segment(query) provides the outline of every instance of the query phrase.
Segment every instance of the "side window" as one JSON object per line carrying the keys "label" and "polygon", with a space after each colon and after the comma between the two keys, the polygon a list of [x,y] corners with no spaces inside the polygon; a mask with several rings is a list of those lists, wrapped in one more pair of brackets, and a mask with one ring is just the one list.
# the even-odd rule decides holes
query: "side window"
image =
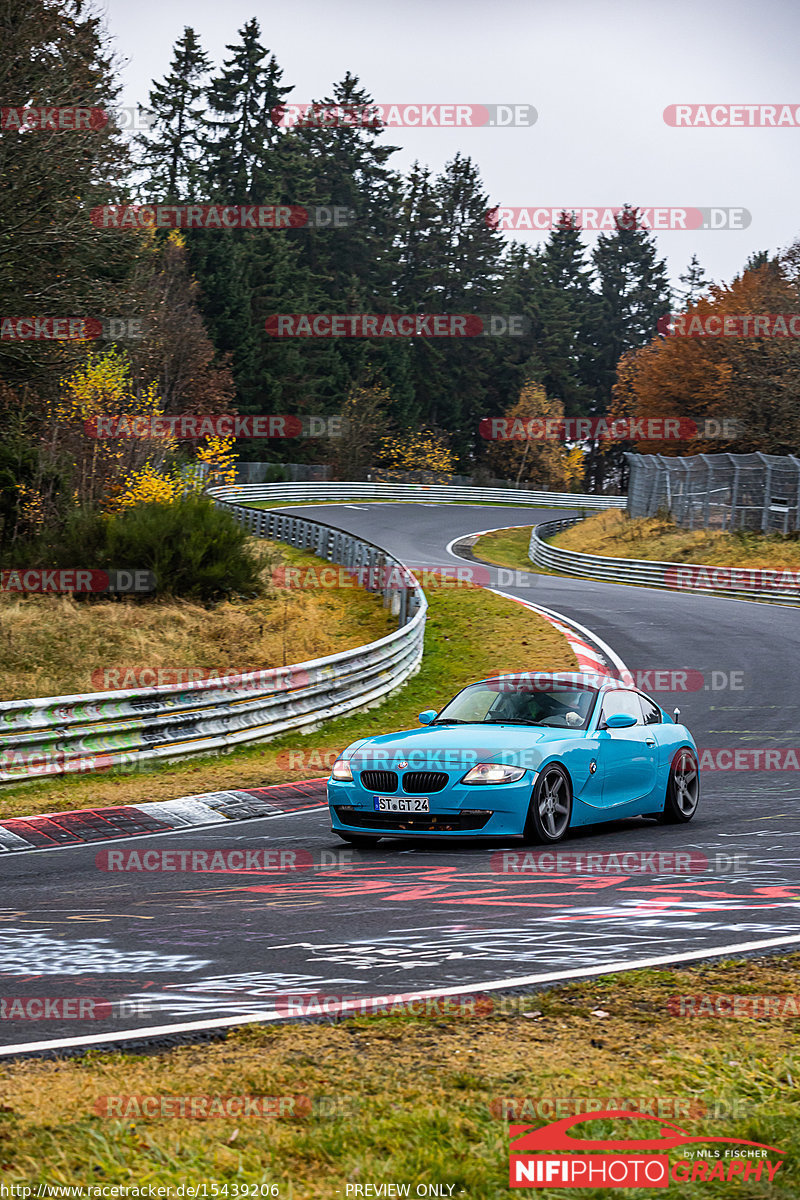
{"label": "side window", "polygon": [[657,705],[646,697],[640,694],[638,697],[641,705],[645,725],[662,724],[662,719],[661,713]]}
{"label": "side window", "polygon": [[601,728],[609,716],[619,713],[631,714],[636,718],[637,724],[642,724],[642,713],[638,696],[634,693],[622,690],[615,690],[606,693],[603,703],[603,710],[600,722]]}

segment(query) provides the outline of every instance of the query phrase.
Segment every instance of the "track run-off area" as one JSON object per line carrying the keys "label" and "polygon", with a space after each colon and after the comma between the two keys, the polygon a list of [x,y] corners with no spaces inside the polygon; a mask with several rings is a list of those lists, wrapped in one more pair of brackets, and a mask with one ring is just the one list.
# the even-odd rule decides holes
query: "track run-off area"
{"label": "track run-off area", "polygon": [[[764,951],[800,944],[800,834],[795,817],[800,781],[796,769],[763,770],[764,751],[798,749],[800,625],[796,608],[540,575],[487,568],[498,591],[552,612],[588,632],[668,711],[678,705],[701,750],[750,752],[715,759],[727,768],[703,771],[700,809],[689,826],[663,826],[637,819],[574,832],[562,847],[572,852],[615,854],[682,851],[706,856],[710,866],[693,874],[556,872],[536,875],[497,872],[497,842],[460,845],[383,839],[374,850],[348,850],[330,831],[323,784],[282,798],[269,816],[220,826],[126,839],[126,849],[304,851],[318,865],[314,870],[267,874],[226,872],[110,872],[99,867],[97,844],[1,856],[0,993],[6,997],[70,997],[96,1018],[15,1019],[12,1010],[3,1021],[1,1054],[44,1053],[82,1046],[165,1042],[245,1022],[293,1019],[286,995],[379,996],[496,993],[641,966]],[[414,567],[437,568],[470,552],[465,540],[476,531],[537,523],[570,514],[568,510],[365,501],[291,509],[367,538]],[[658,671],[668,682],[690,671],[695,690],[655,691],[646,673]],[[520,646],[519,670],[540,670]],[[429,706],[429,697],[419,694],[419,710]]]}

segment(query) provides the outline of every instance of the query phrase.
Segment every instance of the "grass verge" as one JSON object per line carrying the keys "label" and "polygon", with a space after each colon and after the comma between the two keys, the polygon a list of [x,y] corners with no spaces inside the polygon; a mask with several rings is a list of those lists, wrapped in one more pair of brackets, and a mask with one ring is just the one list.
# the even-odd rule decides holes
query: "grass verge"
{"label": "grass verge", "polygon": [[[279,1196],[295,1200],[328,1200],[355,1194],[347,1185],[407,1184],[413,1197],[419,1184],[452,1185],[452,1195],[491,1200],[508,1196],[508,1119],[539,1126],[593,1102],[603,1108],[648,1109],[698,1137],[743,1138],[785,1150],[783,1164],[772,1182],[671,1182],[669,1194],[682,1200],[707,1200],[734,1195],[743,1200],[793,1200],[800,1192],[800,1104],[796,1016],[749,1019],[680,1016],[674,996],[714,994],[786,995],[797,988],[798,957],[785,958],[737,961],[672,971],[639,971],[561,987],[523,997],[495,998],[492,1011],[464,1006],[423,1015],[360,1016],[331,1024],[242,1027],[217,1043],[146,1055],[91,1052],[84,1059],[0,1064],[0,1166],[4,1183],[165,1186],[218,1184],[218,1195],[258,1195],[258,1185],[276,1184]],[[283,1119],[144,1117],[117,1097],[245,1096],[284,1098]],[[654,1137],[653,1124],[620,1119],[577,1128],[576,1137]],[[586,1188],[570,1194],[591,1199],[609,1196],[608,1189]],[[563,1189],[541,1187],[535,1193],[544,1200],[563,1198]],[[686,1151],[672,1150],[670,1163],[688,1158]],[[545,1106],[559,1102],[567,1107],[557,1114]]]}
{"label": "grass verge", "polygon": [[500,530],[482,535],[473,546],[472,550],[476,558],[500,567],[536,571],[541,570],[533,565],[528,557],[528,549],[530,542],[532,526],[526,526],[518,529]]}
{"label": "grass verge", "polygon": [[604,556],[675,562],[687,562],[714,565],[797,570],[800,566],[800,541],[795,537],[775,534],[765,535],[740,529],[732,533],[704,529],[692,531],[680,529],[668,518],[660,517],[631,519],[622,510],[608,510],[592,516],[551,539],[553,545],[564,549]]}
{"label": "grass verge", "polygon": [[[576,670],[577,662],[565,639],[547,622],[517,604],[478,588],[428,588],[429,606],[423,663],[415,677],[376,708],[336,719],[310,734],[290,733],[268,743],[259,743],[223,756],[204,756],[135,772],[110,772],[100,775],[49,777],[30,784],[5,786],[0,792],[0,817],[89,807],[143,803],[210,791],[263,786],[293,778],[308,778],[328,774],[325,752],[335,752],[360,737],[416,726],[418,713],[425,707],[439,707],[466,683],[498,671],[541,670]],[[293,774],[286,764],[287,753],[296,755],[297,769]]]}

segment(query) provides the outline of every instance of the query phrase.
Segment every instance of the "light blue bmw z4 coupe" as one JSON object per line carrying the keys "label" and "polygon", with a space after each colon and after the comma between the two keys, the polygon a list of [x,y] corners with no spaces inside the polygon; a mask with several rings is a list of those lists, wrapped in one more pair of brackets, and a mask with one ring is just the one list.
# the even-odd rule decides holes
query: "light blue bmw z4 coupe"
{"label": "light blue bmw z4 coupe", "polygon": [[421,837],[455,841],[467,838],[513,838],[539,844],[559,842],[572,828],[638,816],[654,818],[662,823],[684,823],[695,815],[699,798],[698,748],[688,729],[643,692],[607,677],[588,674],[535,672],[503,675],[469,684],[439,711],[427,710],[418,715],[422,728],[366,738],[349,745],[335,761],[326,787],[333,831],[352,845],[368,847],[382,837]]}

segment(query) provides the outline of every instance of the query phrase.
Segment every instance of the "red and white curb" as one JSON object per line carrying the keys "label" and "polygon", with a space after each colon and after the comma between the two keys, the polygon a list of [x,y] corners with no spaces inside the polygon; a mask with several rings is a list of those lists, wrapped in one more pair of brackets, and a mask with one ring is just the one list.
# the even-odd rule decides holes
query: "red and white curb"
{"label": "red and white curb", "polygon": [[210,827],[228,822],[267,817],[318,805],[325,800],[325,778],[278,784],[262,788],[208,793],[139,805],[88,809],[4,819],[0,823],[0,853],[61,848],[178,831],[188,828]]}

